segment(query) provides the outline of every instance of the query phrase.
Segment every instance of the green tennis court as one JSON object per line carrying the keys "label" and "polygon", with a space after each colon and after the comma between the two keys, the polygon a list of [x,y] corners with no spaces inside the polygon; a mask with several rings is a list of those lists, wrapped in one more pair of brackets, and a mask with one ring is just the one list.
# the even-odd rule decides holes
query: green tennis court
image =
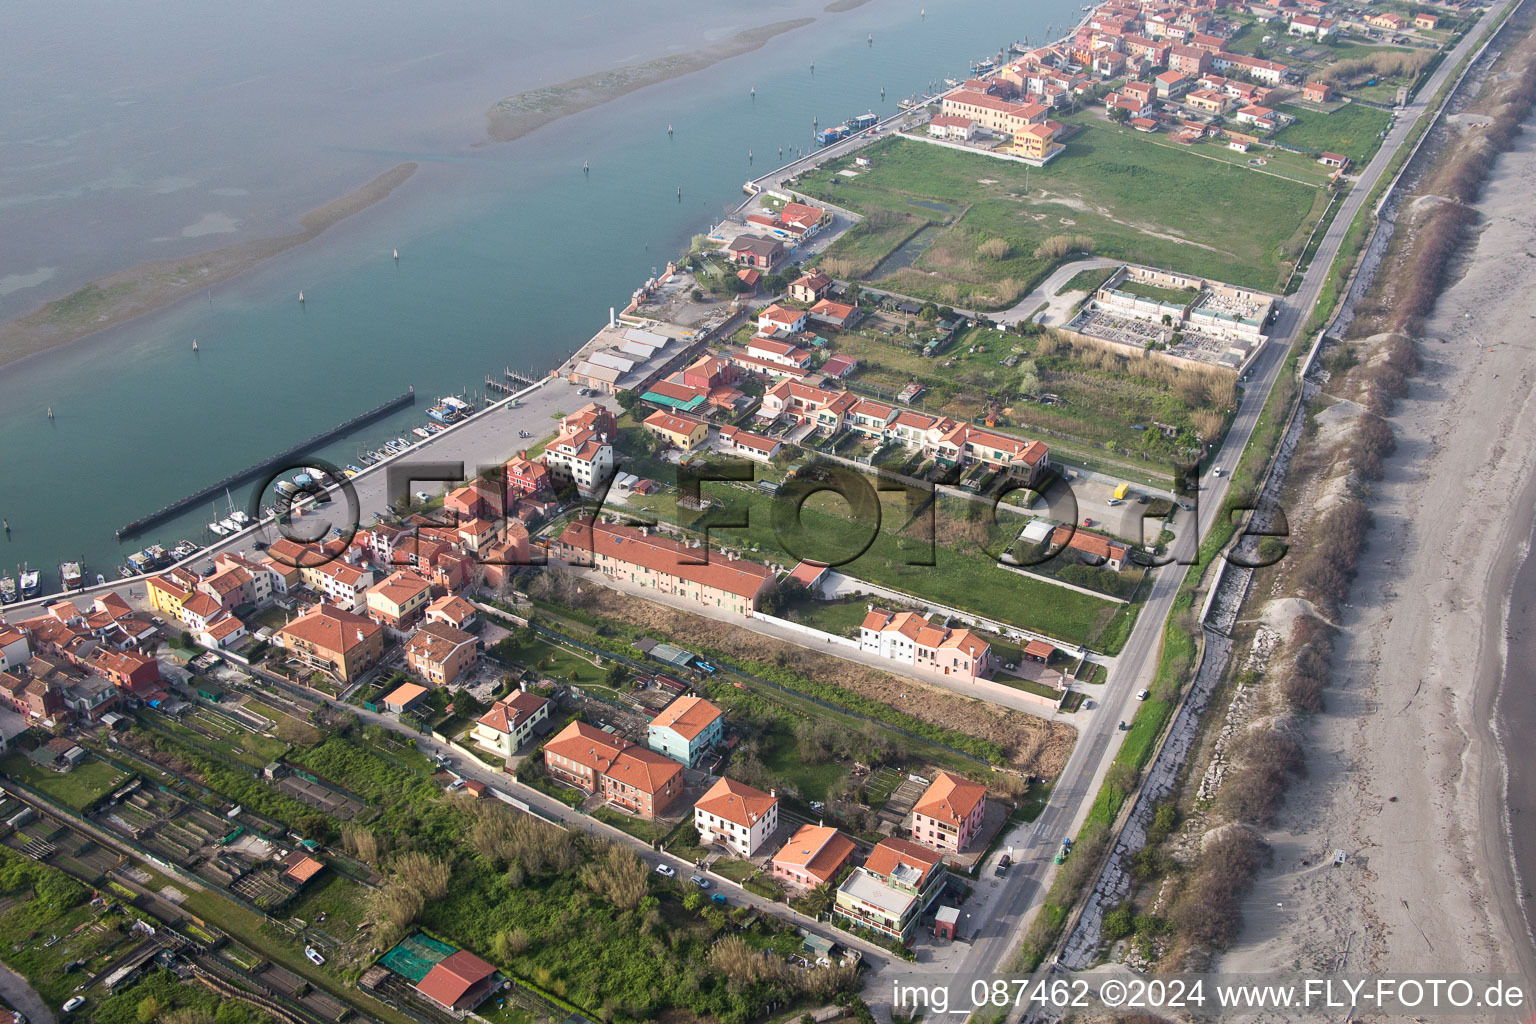
{"label": "green tennis court", "polygon": [[433,939],[420,932],[404,939],[380,957],[378,962],[393,972],[407,979],[413,984],[417,983],[440,961],[455,952],[455,948]]}

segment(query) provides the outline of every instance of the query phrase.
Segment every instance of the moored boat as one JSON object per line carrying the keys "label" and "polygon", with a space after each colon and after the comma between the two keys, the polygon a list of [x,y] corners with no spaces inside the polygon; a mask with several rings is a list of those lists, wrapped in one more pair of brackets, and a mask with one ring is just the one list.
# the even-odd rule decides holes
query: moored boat
{"label": "moored boat", "polygon": [[222,537],[226,536],[229,531],[223,526],[221,522],[215,521],[207,524],[208,528],[215,536]]}
{"label": "moored boat", "polygon": [[424,439],[429,438],[431,435],[427,429],[423,427],[416,427],[411,431],[417,436]]}
{"label": "moored boat", "polygon": [[18,600],[18,590],[16,580],[10,576],[0,576],[0,604],[10,604]]}
{"label": "moored boat", "polygon": [[59,563],[59,570],[64,591],[79,589],[83,586],[84,577],[82,564],[77,561],[68,561]]}
{"label": "moored boat", "polygon": [[32,570],[24,563],[19,578],[19,588],[22,599],[29,600],[38,596],[40,592],[40,571]]}

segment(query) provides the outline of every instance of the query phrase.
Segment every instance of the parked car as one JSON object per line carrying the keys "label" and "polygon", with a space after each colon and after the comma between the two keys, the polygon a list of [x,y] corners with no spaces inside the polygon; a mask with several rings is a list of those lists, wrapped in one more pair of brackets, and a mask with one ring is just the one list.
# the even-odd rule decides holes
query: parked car
{"label": "parked car", "polygon": [[1149,690],[1144,688],[1138,691],[1136,695],[1138,701],[1144,701],[1148,699],[1150,695]]}
{"label": "parked car", "polygon": [[709,889],[711,884],[709,880],[700,875],[696,874],[690,877],[691,882],[701,889]]}
{"label": "parked car", "polygon": [[727,905],[728,901],[726,897],[723,893],[715,892],[711,897],[711,902],[720,905]]}
{"label": "parked car", "polygon": [[1150,496],[1144,494],[1137,497],[1137,503],[1144,505],[1150,503]]}
{"label": "parked car", "polygon": [[1122,502],[1122,499],[1115,498],[1111,498],[1107,500],[1107,505],[1111,507],[1119,506]]}
{"label": "parked car", "polygon": [[674,878],[676,875],[676,870],[668,864],[662,863],[657,865],[655,869],[656,873],[668,878]]}
{"label": "parked car", "polygon": [[63,1012],[67,1013],[72,1012],[85,1004],[86,1000],[84,996],[74,996],[64,1003],[61,1008]]}
{"label": "parked car", "polygon": [[1085,517],[1082,521],[1082,526],[1087,527],[1091,527],[1093,524],[1093,519]]}

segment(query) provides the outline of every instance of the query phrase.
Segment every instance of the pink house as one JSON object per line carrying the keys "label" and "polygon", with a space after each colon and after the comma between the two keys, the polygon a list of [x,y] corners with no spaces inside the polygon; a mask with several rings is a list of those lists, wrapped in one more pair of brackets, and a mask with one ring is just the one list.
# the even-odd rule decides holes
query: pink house
{"label": "pink house", "polygon": [[914,840],[935,848],[959,852],[967,846],[980,830],[985,811],[986,786],[941,770],[914,807],[912,831]]}
{"label": "pink house", "polygon": [[855,849],[855,844],[833,827],[803,825],[772,859],[772,876],[798,889],[812,889],[821,884],[833,882],[840,871],[849,861]]}

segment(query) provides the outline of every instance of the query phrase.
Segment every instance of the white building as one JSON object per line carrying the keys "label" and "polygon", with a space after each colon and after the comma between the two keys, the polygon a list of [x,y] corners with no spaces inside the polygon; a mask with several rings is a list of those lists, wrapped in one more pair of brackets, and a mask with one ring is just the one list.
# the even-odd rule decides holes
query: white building
{"label": "white building", "polygon": [[718,841],[743,857],[751,857],[776,830],[778,825],[778,803],[775,795],[726,778],[720,778],[695,805],[695,826],[699,833],[701,844],[707,846]]}

